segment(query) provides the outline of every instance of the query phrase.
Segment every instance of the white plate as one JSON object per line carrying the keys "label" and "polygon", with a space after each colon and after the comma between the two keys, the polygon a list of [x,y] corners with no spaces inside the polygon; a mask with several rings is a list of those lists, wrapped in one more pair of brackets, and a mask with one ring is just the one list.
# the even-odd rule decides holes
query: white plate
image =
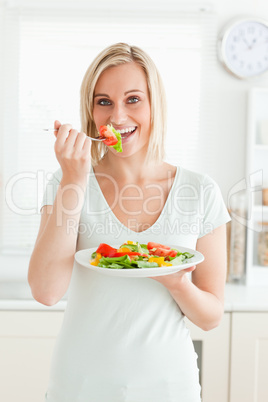
{"label": "white plate", "polygon": [[[122,277],[144,277],[161,276],[174,273],[186,268],[199,264],[204,260],[204,256],[199,252],[195,250],[189,248],[178,246],[170,246],[171,248],[175,248],[182,252],[188,252],[195,255],[192,258],[187,260],[187,263],[183,263],[179,265],[175,266],[160,267],[152,268],[144,268],[122,269],[114,269],[99,267],[90,264],[91,254],[96,251],[97,247],[93,248],[81,250],[75,253],[75,260],[81,265],[92,270],[106,275]],[[120,246],[116,245],[111,247],[117,248]]]}

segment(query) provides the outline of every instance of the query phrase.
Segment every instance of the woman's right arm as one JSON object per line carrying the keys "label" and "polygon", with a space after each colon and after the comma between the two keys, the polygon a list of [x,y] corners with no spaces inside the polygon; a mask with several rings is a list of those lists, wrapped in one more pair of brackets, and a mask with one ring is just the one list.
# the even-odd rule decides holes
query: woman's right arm
{"label": "woman's right arm", "polygon": [[72,130],[71,125],[61,125],[57,120],[54,127],[59,129],[55,145],[55,152],[62,169],[62,179],[59,186],[53,206],[49,205],[43,207],[42,211],[40,227],[35,246],[29,263],[28,280],[34,298],[39,302],[46,305],[52,305],[58,302],[66,292],[70,282],[77,240],[79,222],[85,194],[90,164],[90,149],[91,143],[89,138],[83,133],[78,133],[77,130]]}

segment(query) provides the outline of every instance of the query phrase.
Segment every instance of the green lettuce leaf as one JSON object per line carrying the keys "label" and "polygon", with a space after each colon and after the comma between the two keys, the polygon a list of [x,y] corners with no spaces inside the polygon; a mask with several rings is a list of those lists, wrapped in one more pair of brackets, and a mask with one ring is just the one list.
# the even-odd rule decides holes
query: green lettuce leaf
{"label": "green lettuce leaf", "polygon": [[195,255],[187,252],[184,252],[183,255],[188,259],[189,258],[191,258]]}
{"label": "green lettuce leaf", "polygon": [[182,254],[170,260],[170,263],[175,266],[175,265],[179,265],[182,264],[185,259],[185,256]]}
{"label": "green lettuce leaf", "polygon": [[113,266],[114,264],[119,265],[123,268],[136,268],[136,265],[134,261],[131,261],[130,257],[127,255],[123,255],[125,256],[117,257],[102,257],[99,262],[98,266],[109,268],[113,268]]}
{"label": "green lettuce leaf", "polygon": [[99,263],[98,266],[99,267],[114,269],[123,269],[124,267],[125,266],[114,263],[108,264],[109,265]]}
{"label": "green lettuce leaf", "polygon": [[153,268],[157,267],[158,269],[159,265],[155,262],[141,261],[136,261],[137,263],[138,268]]}
{"label": "green lettuce leaf", "polygon": [[179,265],[186,262],[186,261],[194,256],[194,254],[191,254],[187,252],[183,252],[185,253],[178,253],[176,257],[172,258],[170,258],[170,263],[173,265]]}
{"label": "green lettuce leaf", "polygon": [[144,251],[141,246],[137,241],[136,244],[123,244],[119,247],[122,248],[128,248],[131,252],[135,252],[144,253]]}
{"label": "green lettuce leaf", "polygon": [[122,152],[122,142],[121,135],[118,131],[117,132],[111,124],[110,127],[113,132],[116,136],[118,140],[118,142],[114,145],[110,147],[112,147],[118,152]]}

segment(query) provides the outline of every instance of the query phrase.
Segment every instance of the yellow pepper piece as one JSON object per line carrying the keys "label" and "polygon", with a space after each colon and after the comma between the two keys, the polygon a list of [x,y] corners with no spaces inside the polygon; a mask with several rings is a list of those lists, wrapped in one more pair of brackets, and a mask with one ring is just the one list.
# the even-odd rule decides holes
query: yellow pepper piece
{"label": "yellow pepper piece", "polygon": [[160,265],[162,266],[172,266],[172,264],[167,262],[165,262]]}
{"label": "yellow pepper piece", "polygon": [[164,262],[164,257],[150,257],[148,260],[148,262],[156,262],[160,267]]}
{"label": "yellow pepper piece", "polygon": [[133,244],[131,245],[137,244],[135,242],[131,241],[127,241],[127,244]]}
{"label": "yellow pepper piece", "polygon": [[99,262],[99,261],[102,257],[103,256],[99,253],[97,253],[96,258],[91,261],[91,265],[97,266]]}
{"label": "yellow pepper piece", "polygon": [[160,266],[171,266],[172,264],[165,261],[164,262],[164,257],[150,257],[148,260],[148,262],[155,262]]}
{"label": "yellow pepper piece", "polygon": [[130,249],[126,247],[122,247],[118,249],[117,248],[117,252],[118,252],[125,253],[123,252],[129,253],[130,251]]}

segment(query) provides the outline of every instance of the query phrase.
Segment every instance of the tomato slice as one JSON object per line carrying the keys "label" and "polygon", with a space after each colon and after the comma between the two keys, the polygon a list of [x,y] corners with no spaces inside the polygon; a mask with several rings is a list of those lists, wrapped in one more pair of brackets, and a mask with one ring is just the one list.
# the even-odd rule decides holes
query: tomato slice
{"label": "tomato slice", "polygon": [[140,252],[130,252],[132,251],[126,252],[119,252],[115,251],[117,252],[111,254],[111,255],[108,256],[113,257],[120,257],[125,255],[129,255],[130,257],[133,256],[144,256],[148,257],[148,255],[139,253]]}
{"label": "tomato slice", "polygon": [[115,145],[118,141],[116,137],[115,136],[115,140],[114,138],[109,138],[105,140],[101,141],[108,146],[110,146]]}
{"label": "tomato slice", "polygon": [[154,248],[158,248],[160,247],[162,249],[170,250],[170,247],[157,243],[153,242],[148,242],[147,247],[149,250]]}
{"label": "tomato slice", "polygon": [[152,249],[148,252],[152,255],[155,255],[161,257],[175,257],[177,253],[175,250],[171,250],[164,249],[160,247],[159,247],[155,249]]}
{"label": "tomato slice", "polygon": [[118,141],[117,137],[116,136],[111,129],[107,126],[100,126],[99,132],[101,137],[105,137],[106,139],[102,142],[104,143],[108,146],[110,146],[115,145]]}
{"label": "tomato slice", "polygon": [[174,257],[178,254],[177,253],[174,249],[173,251],[169,246],[167,246],[157,243],[153,242],[149,242],[147,245],[148,250],[151,255],[155,255],[161,257]]}

